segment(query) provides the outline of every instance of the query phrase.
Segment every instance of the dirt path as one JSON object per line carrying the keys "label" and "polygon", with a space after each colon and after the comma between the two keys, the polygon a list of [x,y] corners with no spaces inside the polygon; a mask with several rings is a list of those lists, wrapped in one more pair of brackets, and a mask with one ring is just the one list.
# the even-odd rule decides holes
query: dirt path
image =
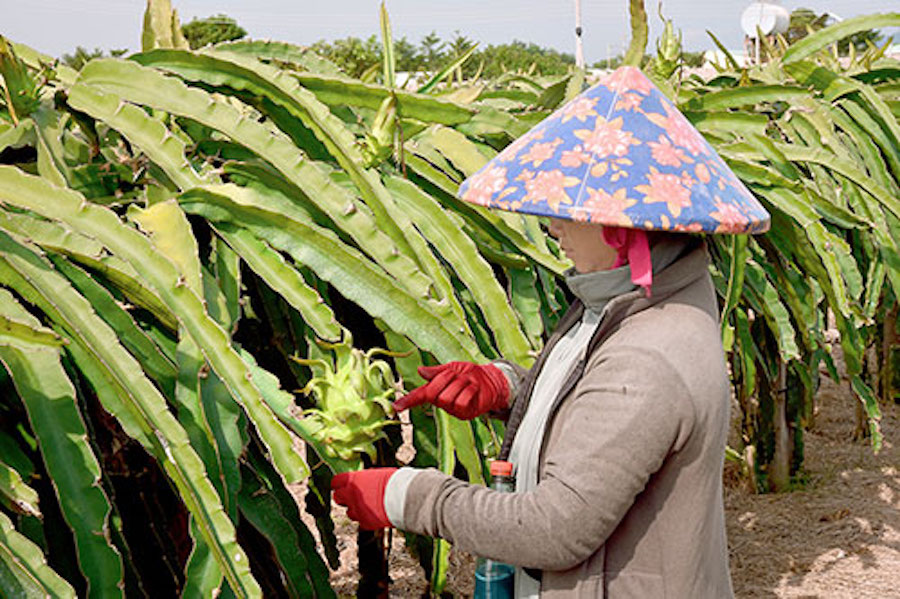
{"label": "dirt path", "polygon": [[[737,599],[789,598],[800,599],[900,599],[900,409],[897,405],[883,406],[884,449],[874,456],[868,442],[851,442],[855,404],[848,386],[824,380],[818,398],[819,407],[815,428],[806,435],[806,484],[802,490],[776,495],[750,495],[738,486],[724,490],[733,582]],[[401,534],[395,534],[390,563],[392,597],[420,597],[425,588],[422,570],[404,549]],[[341,569],[333,573],[332,583],[341,597],[354,597],[356,585],[355,526],[338,512],[335,516],[344,545]],[[473,560],[467,555],[453,554],[447,589],[460,598],[472,595]]]}
{"label": "dirt path", "polygon": [[852,443],[854,401],[846,382],[839,386],[829,380],[824,380],[818,396],[819,408],[815,428],[807,433],[804,470],[808,479],[802,490],[776,495],[749,495],[739,489],[727,489],[725,494],[732,575],[736,596],[740,598],[866,599],[871,598],[900,598],[900,411],[896,405],[883,406],[882,429],[885,447],[875,456],[867,441]]}

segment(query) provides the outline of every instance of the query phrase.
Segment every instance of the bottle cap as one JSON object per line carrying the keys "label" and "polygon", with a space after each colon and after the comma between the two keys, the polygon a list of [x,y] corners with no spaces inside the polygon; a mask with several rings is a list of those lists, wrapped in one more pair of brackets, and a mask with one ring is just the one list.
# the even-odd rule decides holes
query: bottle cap
{"label": "bottle cap", "polygon": [[512,476],[513,470],[513,465],[511,462],[500,460],[494,460],[490,466],[490,474],[493,476]]}

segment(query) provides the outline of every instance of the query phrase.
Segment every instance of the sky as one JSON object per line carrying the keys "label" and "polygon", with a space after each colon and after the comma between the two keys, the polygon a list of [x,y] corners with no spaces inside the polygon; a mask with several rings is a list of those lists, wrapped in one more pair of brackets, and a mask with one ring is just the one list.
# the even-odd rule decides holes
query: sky
{"label": "sky", "polygon": [[[484,45],[524,41],[574,54],[575,0],[386,0],[395,39],[403,36],[416,45],[433,30],[444,40],[452,39],[457,32]],[[0,0],[0,34],[14,40],[53,56],[71,53],[76,47],[139,50],[144,0]],[[321,39],[330,40],[351,36],[364,37],[379,33],[379,0],[171,0],[183,22],[223,13],[235,19],[254,38],[309,44]],[[684,45],[687,50],[706,50],[714,47],[705,30],[711,30],[729,49],[742,49],[741,14],[750,0],[664,0],[663,12],[683,33]],[[582,0],[582,22],[585,58],[588,64],[621,53],[629,42],[628,0]],[[879,12],[900,11],[900,0],[780,0],[789,11],[802,6],[820,13],[827,11],[841,18]],[[651,45],[662,28],[654,0],[645,0],[651,23]]]}

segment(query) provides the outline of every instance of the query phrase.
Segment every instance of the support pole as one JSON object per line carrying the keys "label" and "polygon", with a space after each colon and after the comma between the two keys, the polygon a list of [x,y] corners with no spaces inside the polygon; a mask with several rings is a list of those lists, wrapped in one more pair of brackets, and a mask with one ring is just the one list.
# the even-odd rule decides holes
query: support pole
{"label": "support pole", "polygon": [[583,69],[585,65],[583,51],[582,28],[581,23],[582,23],[581,0],[575,0],[576,24],[575,30],[576,40],[575,62],[577,67]]}

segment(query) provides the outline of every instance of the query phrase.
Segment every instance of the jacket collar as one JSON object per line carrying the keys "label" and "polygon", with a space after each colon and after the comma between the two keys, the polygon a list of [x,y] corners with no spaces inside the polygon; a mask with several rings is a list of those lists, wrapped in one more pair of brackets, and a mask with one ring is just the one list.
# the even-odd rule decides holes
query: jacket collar
{"label": "jacket collar", "polygon": [[633,314],[651,307],[692,284],[700,278],[708,275],[709,256],[706,243],[702,241],[700,245],[654,276],[651,296],[647,298],[642,288],[635,290],[612,299],[607,306],[607,318],[613,321],[619,321]]}
{"label": "jacket collar", "polygon": [[[570,269],[565,276],[566,283],[575,297],[589,309],[598,313],[615,297],[638,290],[632,282],[630,269],[627,265],[616,269],[586,273],[577,273],[574,269]],[[651,288],[654,295],[658,293],[659,281],[658,277],[683,255],[690,246],[690,238],[679,236],[665,239],[654,245],[651,255],[654,275],[654,280]]]}

